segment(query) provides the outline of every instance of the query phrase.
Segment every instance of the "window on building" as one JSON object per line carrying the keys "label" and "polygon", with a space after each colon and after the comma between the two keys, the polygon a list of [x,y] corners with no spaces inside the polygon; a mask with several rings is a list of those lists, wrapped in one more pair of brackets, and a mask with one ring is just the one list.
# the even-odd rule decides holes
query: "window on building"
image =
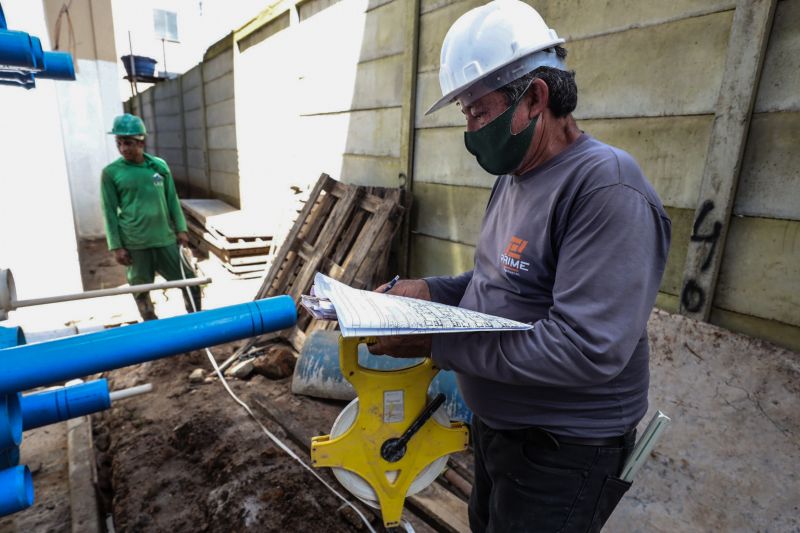
{"label": "window on building", "polygon": [[157,38],[175,42],[179,41],[177,21],[177,13],[169,11],[157,9],[154,9],[154,28]]}

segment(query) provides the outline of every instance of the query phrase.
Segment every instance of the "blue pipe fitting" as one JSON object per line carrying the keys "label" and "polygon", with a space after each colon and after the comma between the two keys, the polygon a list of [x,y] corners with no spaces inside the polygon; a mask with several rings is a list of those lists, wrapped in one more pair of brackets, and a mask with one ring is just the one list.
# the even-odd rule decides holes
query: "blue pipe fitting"
{"label": "blue pipe fitting", "polygon": [[12,392],[10,393],[0,394],[0,450],[5,450],[14,447],[19,446],[22,438],[22,420],[20,404],[20,394]]}
{"label": "blue pipe fitting", "polygon": [[107,380],[103,379],[22,396],[20,403],[22,415],[23,431],[108,409],[111,405]]}
{"label": "blue pipe fitting", "polygon": [[35,74],[36,78],[70,81],[75,80],[76,78],[72,57],[70,53],[54,51],[56,52],[44,52],[44,70],[40,71]]}
{"label": "blue pipe fitting", "polygon": [[26,465],[18,465],[4,470],[0,470],[0,516],[8,515],[22,510],[32,505],[34,501],[34,491],[31,473]]}
{"label": "blue pipe fitting", "polygon": [[14,70],[26,72],[32,72],[44,69],[44,53],[39,39],[25,32],[10,30],[0,30],[0,65],[4,65],[4,70]]}
{"label": "blue pipe fitting", "polygon": [[246,303],[123,327],[0,350],[3,372],[0,372],[0,394],[20,391],[178,354],[193,350],[276,331],[293,326],[297,319],[295,302],[288,296],[280,296]]}
{"label": "blue pipe fitting", "polygon": [[10,347],[22,345],[26,344],[26,339],[22,328],[18,327],[4,327],[0,326],[0,349]]}
{"label": "blue pipe fitting", "polygon": [[20,460],[20,450],[18,446],[16,446],[0,451],[0,470],[2,470],[18,465]]}

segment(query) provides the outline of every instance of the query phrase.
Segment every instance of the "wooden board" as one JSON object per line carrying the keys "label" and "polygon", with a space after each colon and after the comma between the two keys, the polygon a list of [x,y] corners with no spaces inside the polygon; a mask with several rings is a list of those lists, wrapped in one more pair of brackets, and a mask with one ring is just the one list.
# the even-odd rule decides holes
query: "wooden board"
{"label": "wooden board", "polygon": [[196,220],[199,226],[223,239],[230,239],[234,241],[238,239],[268,239],[274,234],[278,222],[261,212],[255,212],[241,211],[218,199],[183,199],[180,203],[188,216]]}
{"label": "wooden board", "polygon": [[[299,302],[301,294],[309,294],[315,273],[321,272],[356,288],[367,288],[375,286],[389,277],[386,271],[392,241],[401,225],[403,214],[408,211],[408,202],[403,190],[372,187],[365,187],[343,184],[323,174],[319,179],[274,260],[256,298],[287,294]],[[306,336],[313,329],[334,329],[337,323],[329,321],[315,321],[306,313],[299,309],[297,326],[291,330],[288,340],[299,351]]]}
{"label": "wooden board", "polygon": [[190,235],[193,234],[213,247],[221,253],[228,256],[241,255],[255,255],[268,253],[272,243],[272,239],[238,239],[235,243],[228,240],[224,240],[205,230],[191,219],[186,220]]}

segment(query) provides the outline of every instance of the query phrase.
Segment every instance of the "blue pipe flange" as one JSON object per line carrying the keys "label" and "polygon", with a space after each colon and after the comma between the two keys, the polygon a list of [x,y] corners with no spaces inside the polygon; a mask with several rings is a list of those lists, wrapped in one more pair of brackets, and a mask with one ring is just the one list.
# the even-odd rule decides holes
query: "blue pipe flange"
{"label": "blue pipe flange", "polygon": [[20,511],[32,505],[34,501],[34,490],[31,473],[26,465],[18,465],[0,471],[0,516],[4,516],[10,514]]}
{"label": "blue pipe flange", "polygon": [[20,394],[12,392],[10,393],[0,394],[0,451],[14,447],[19,446],[22,438],[22,421],[20,403]]}

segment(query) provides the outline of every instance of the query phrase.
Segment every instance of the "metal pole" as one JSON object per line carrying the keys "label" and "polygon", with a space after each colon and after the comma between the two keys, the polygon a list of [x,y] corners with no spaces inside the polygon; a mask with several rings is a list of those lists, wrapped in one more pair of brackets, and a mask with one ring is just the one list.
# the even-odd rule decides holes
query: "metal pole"
{"label": "metal pole", "polygon": [[97,290],[35,299],[23,300],[11,300],[10,304],[11,309],[53,303],[85,299],[123,294],[145,292],[152,290],[174,288],[180,288],[207,284],[212,282],[211,278],[206,277],[201,279],[197,278],[131,286]]}
{"label": "metal pole", "polygon": [[124,389],[112,391],[109,395],[111,401],[113,402],[134,396],[150,392],[154,389],[151,383],[141,385],[132,387]]}
{"label": "metal pole", "polygon": [[167,77],[167,67],[166,63],[165,44],[165,40],[162,36],[162,55],[163,59],[164,77]]}

